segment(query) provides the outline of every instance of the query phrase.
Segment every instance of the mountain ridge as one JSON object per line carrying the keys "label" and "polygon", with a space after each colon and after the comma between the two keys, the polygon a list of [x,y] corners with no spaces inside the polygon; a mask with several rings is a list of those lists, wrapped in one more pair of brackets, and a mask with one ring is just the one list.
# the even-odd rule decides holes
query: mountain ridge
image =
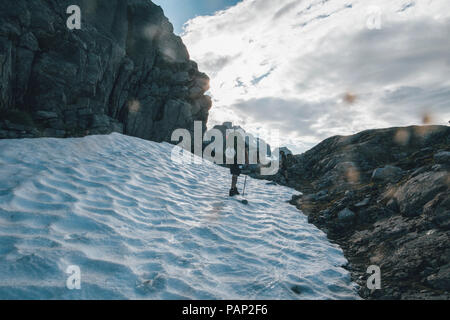
{"label": "mountain ridge", "polygon": [[[450,299],[450,293],[450,177],[450,126],[410,126],[368,130],[349,136],[336,136],[326,139],[303,154],[294,156],[288,166],[288,182],[280,173],[270,178],[280,184],[291,186],[304,194],[292,198],[290,202],[308,216],[308,221],[326,232],[329,239],[339,244],[350,263],[345,267],[352,272],[353,280],[360,285],[360,295],[367,299]],[[380,266],[382,286],[380,290],[368,289],[366,283],[368,277],[367,268],[372,265]]]}
{"label": "mountain ridge", "polygon": [[[204,94],[209,88],[209,79],[207,75],[198,71],[197,63],[190,60],[188,52],[180,37],[173,34],[173,27],[165,16],[161,8],[150,1],[138,0],[79,0],[75,1],[51,0],[40,2],[19,0],[3,4],[0,16],[2,23],[0,30],[1,65],[0,76],[2,84],[0,91],[0,138],[53,137],[67,137],[118,132],[154,141],[170,141],[171,132],[179,127],[193,130],[193,121],[198,120],[206,124],[212,99]],[[69,30],[65,21],[71,16],[65,12],[70,5],[79,5],[81,12],[81,30]]]}

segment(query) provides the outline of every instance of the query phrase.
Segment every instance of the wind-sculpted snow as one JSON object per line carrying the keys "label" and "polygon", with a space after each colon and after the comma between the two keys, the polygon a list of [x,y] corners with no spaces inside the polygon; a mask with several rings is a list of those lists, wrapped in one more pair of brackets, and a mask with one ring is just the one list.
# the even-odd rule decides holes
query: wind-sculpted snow
{"label": "wind-sculpted snow", "polygon": [[[284,187],[267,185],[265,181],[249,179],[247,187],[249,206],[227,197],[230,179],[228,170],[209,163],[180,165],[170,160],[172,145],[156,143],[118,134],[95,136],[77,139],[1,140],[0,148],[0,299],[7,299],[208,299],[325,299],[358,298],[347,271],[341,267],[346,261],[340,248],[328,242],[324,233],[307,223],[307,218],[286,202],[294,191]],[[81,274],[81,290],[69,290],[66,286],[67,268],[72,265],[80,266]]]}

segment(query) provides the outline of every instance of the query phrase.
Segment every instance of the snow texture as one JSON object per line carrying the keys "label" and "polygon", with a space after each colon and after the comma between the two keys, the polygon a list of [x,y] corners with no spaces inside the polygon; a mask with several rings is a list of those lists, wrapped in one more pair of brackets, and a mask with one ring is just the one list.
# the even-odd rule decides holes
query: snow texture
{"label": "snow texture", "polygon": [[[165,143],[160,144],[114,133],[110,135],[65,139],[44,139],[0,140],[0,299],[358,299],[356,289],[343,265],[347,262],[340,248],[328,241],[325,234],[307,222],[306,216],[287,203],[294,191],[284,187],[268,185],[266,181],[247,179],[248,206],[227,197],[231,177],[228,170],[210,163],[181,165],[171,159],[172,145]],[[81,290],[69,290],[66,286],[68,266],[79,266],[81,273]],[[242,190],[242,176],[238,185]]]}

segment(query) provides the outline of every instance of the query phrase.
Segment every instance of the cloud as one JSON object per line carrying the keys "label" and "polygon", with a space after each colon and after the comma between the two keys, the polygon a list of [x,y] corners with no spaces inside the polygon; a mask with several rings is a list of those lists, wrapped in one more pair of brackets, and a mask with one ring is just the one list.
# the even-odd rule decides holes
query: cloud
{"label": "cloud", "polygon": [[287,4],[280,9],[274,14],[273,19],[278,19],[282,17],[289,12],[299,5],[299,1],[294,1],[292,2]]}
{"label": "cloud", "polygon": [[[450,34],[450,20],[440,21],[431,21],[424,19],[412,21],[407,24],[399,23],[387,25],[382,29],[374,31],[366,29],[356,33],[352,33],[344,37],[340,34],[328,37],[317,47],[313,56],[309,56],[314,62],[308,63],[307,73],[305,76],[311,80],[322,81],[324,75],[319,72],[325,72],[333,84],[339,83],[349,86],[359,86],[366,85],[370,88],[404,83],[443,84],[449,85],[450,81],[447,73],[450,67],[449,62],[450,43],[448,35]],[[304,61],[304,55],[298,62]],[[334,50],[329,50],[332,45]]]}
{"label": "cloud", "polygon": [[206,59],[202,60],[202,65],[209,71],[209,75],[212,77],[214,76],[234,60],[239,58],[240,54],[239,54],[232,56],[220,55],[214,52],[210,52]]}
{"label": "cloud", "polygon": [[433,89],[425,89],[417,87],[401,87],[391,91],[385,92],[381,98],[381,104],[374,111],[387,122],[394,122],[406,125],[419,119],[421,119],[425,116],[429,116],[433,122],[441,120],[446,123],[450,118],[450,88],[446,87]]}
{"label": "cloud", "polygon": [[314,124],[314,120],[324,114],[332,111],[333,106],[332,102],[327,103],[323,102],[316,104],[312,104],[308,102],[297,99],[288,99],[265,97],[267,98],[254,99],[239,101],[230,107],[243,117],[247,118],[248,122],[263,123],[269,124],[278,129],[284,134],[294,132],[299,136],[313,136],[317,133],[312,127]]}
{"label": "cloud", "polygon": [[[250,131],[260,128],[277,129],[283,134],[284,144],[297,147],[295,151],[300,152],[332,134],[349,134],[372,128],[416,124],[421,124],[424,113],[431,113],[433,123],[446,124],[449,119],[450,67],[450,4],[446,1],[422,1],[409,5],[412,1],[398,0],[380,0],[376,1],[358,0],[314,0],[292,1],[244,0],[235,6],[207,17],[197,17],[187,23],[183,39],[189,49],[192,59],[197,61],[201,69],[211,76],[211,94],[214,102],[209,121],[210,125],[227,121],[232,121]],[[379,29],[370,27],[368,19],[379,19]],[[378,12],[379,16],[370,16]]]}

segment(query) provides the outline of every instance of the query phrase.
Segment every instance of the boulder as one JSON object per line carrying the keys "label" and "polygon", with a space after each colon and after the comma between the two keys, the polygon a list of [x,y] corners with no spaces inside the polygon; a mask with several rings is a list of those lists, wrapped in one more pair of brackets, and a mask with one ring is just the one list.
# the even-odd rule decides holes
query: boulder
{"label": "boulder", "polygon": [[398,212],[399,210],[399,208],[398,203],[396,199],[391,199],[387,202],[386,207],[389,209],[394,212]]}
{"label": "boulder", "polygon": [[450,164],[450,152],[448,151],[440,151],[434,155],[434,161],[439,164]]}
{"label": "boulder", "polygon": [[394,183],[398,181],[399,181],[403,174],[403,170],[401,168],[389,165],[386,166],[381,168],[379,168],[375,169],[372,174],[372,181],[377,182],[385,182],[383,183],[389,182]]}
{"label": "boulder", "polygon": [[364,207],[368,205],[370,201],[370,197],[367,197],[365,198],[359,202],[354,205],[356,207]]}
{"label": "boulder", "polygon": [[315,197],[315,201],[324,201],[328,199],[329,198],[328,195],[328,191],[326,190],[322,190],[316,193],[314,199]]}
{"label": "boulder", "polygon": [[46,111],[37,111],[35,115],[36,118],[40,120],[44,120],[53,119],[58,117],[58,114],[56,112]]}
{"label": "boulder", "polygon": [[448,264],[441,267],[440,267],[438,272],[427,277],[427,283],[433,287],[437,289],[439,289],[449,291],[450,289],[450,264]]}
{"label": "boulder", "polygon": [[320,211],[320,216],[324,217],[323,218],[328,220],[329,219],[332,217],[332,213],[330,209],[327,209]]}
{"label": "boulder", "polygon": [[448,190],[450,179],[450,173],[443,171],[433,172],[435,171],[430,171],[418,175],[408,180],[395,192],[394,197],[398,203],[399,209],[403,216],[412,217],[420,215],[423,211],[424,205],[430,201],[439,193]]}
{"label": "boulder", "polygon": [[354,212],[347,208],[346,208],[342,210],[338,213],[338,220],[342,222],[347,222],[353,220],[355,217],[356,216]]}
{"label": "boulder", "polygon": [[450,210],[445,210],[447,211],[438,212],[433,218],[433,222],[437,224],[438,227],[444,230],[450,230]]}

